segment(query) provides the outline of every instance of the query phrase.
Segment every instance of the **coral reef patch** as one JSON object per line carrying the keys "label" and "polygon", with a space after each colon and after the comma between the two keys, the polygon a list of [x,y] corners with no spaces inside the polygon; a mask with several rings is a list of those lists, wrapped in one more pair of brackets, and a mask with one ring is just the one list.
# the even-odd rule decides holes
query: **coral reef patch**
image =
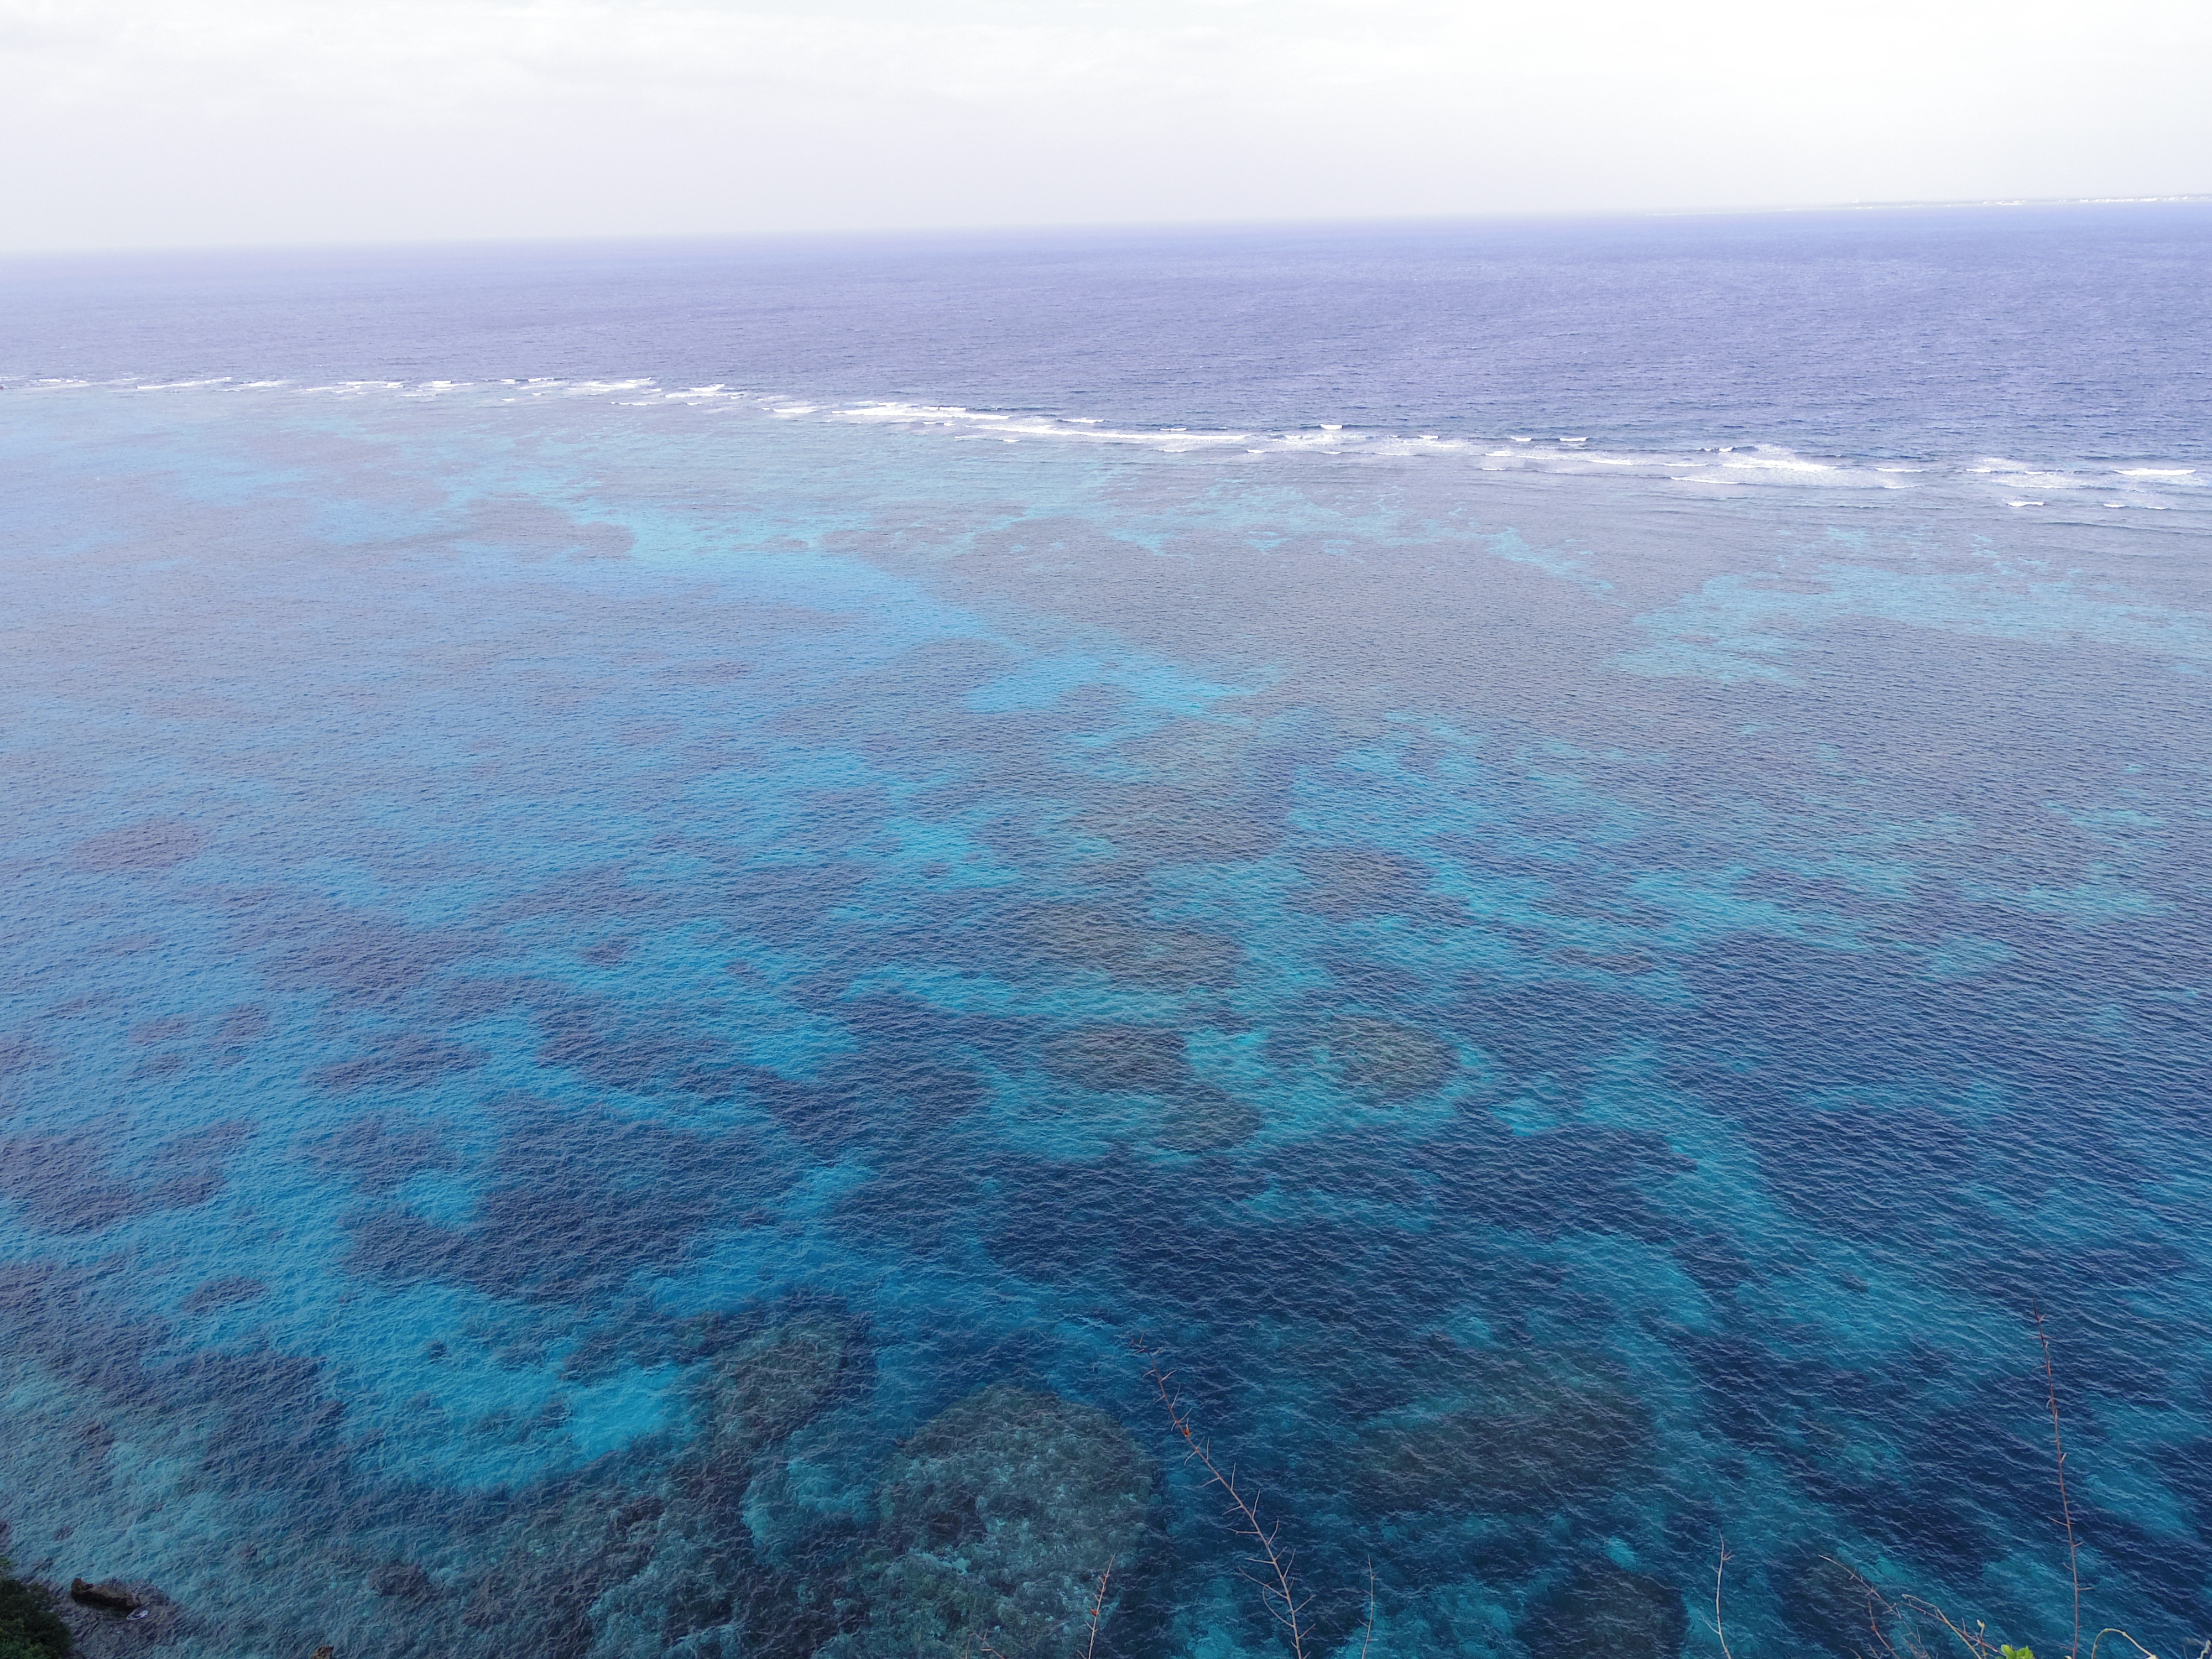
{"label": "coral reef patch", "polygon": [[859,1565],[856,1586],[870,1604],[866,1625],[828,1646],[824,1659],[950,1659],[979,1646],[1045,1659],[1071,1659],[1083,1651],[1101,1578],[1113,1562],[1129,1563],[1139,1547],[1158,1480],[1154,1464],[1118,1422],[1103,1412],[1047,1394],[997,1384],[959,1401],[933,1419],[902,1447],[880,1487],[881,1535]]}

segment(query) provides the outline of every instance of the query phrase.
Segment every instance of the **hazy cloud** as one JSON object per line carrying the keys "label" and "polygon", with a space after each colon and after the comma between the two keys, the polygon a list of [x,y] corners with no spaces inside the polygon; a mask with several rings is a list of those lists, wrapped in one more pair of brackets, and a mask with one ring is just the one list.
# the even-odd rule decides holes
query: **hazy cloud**
{"label": "hazy cloud", "polygon": [[1419,0],[1183,0],[1183,3],[768,3],[325,0],[0,0],[0,235],[14,247],[1522,211],[1962,197],[2170,194],[2212,190],[2212,105],[2196,82],[2212,47],[2212,8],[2166,3],[1863,5],[1846,7],[1444,4]]}

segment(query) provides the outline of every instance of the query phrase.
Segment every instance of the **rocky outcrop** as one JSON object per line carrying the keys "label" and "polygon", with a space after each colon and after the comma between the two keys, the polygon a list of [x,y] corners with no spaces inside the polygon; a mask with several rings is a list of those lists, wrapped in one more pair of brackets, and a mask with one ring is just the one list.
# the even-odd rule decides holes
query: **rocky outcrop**
{"label": "rocky outcrop", "polygon": [[125,1615],[137,1611],[140,1604],[136,1597],[117,1580],[97,1584],[79,1577],[72,1580],[69,1591],[70,1599],[82,1606]]}
{"label": "rocky outcrop", "polygon": [[79,1578],[72,1581],[68,1597],[56,1603],[55,1611],[70,1631],[72,1659],[124,1659],[168,1644],[188,1633],[185,1608],[160,1588],[145,1581],[111,1579],[93,1583]]}

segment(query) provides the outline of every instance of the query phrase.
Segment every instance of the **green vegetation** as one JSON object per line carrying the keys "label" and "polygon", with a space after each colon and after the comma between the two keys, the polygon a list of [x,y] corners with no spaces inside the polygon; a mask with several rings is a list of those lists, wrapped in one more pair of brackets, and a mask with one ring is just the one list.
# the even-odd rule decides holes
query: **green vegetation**
{"label": "green vegetation", "polygon": [[[0,1576],[0,1659],[61,1659],[71,1650],[71,1636],[67,1627],[52,1610],[54,1594],[37,1583]],[[0,1575],[5,1574],[13,1563],[0,1556]]]}

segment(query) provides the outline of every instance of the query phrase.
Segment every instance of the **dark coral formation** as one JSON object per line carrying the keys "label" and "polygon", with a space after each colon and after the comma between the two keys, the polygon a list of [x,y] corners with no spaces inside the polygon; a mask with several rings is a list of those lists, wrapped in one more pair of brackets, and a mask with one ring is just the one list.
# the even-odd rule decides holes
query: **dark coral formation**
{"label": "dark coral formation", "polygon": [[[828,1406],[862,1354],[858,1333],[841,1317],[803,1310],[752,1334],[716,1361],[704,1389],[702,1431],[668,1476],[640,1491],[614,1468],[549,1492],[495,1569],[469,1587],[464,1623],[497,1634],[506,1650],[559,1659],[662,1659],[663,1655],[703,1659],[760,1650],[754,1635],[770,1631],[776,1650],[811,1651],[835,1630],[827,1610],[810,1610],[805,1589],[763,1560],[747,1527],[746,1491],[778,1463],[774,1452]],[[373,1579],[380,1594],[421,1594],[425,1582],[387,1566]]]}
{"label": "dark coral formation", "polygon": [[165,871],[199,855],[210,842],[206,830],[181,818],[149,819],[94,835],[77,843],[73,860],[80,869],[100,873],[155,872]]}
{"label": "dark coral formation", "polygon": [[1687,1632],[1687,1617],[1680,1595],[1664,1583],[1602,1559],[1583,1566],[1532,1606],[1518,1629],[1531,1653],[1541,1655],[1603,1655],[1607,1659],[1677,1659]]}
{"label": "dark coral formation", "polygon": [[1217,934],[1134,924],[1108,910],[1070,904],[1041,906],[1011,918],[1015,947],[1031,962],[1053,971],[1094,972],[1130,988],[1176,991],[1231,984],[1245,954],[1237,941]]}
{"label": "dark coral formation", "polygon": [[[495,1494],[433,1528],[427,1552],[419,1518],[340,1547],[356,1574],[351,1607],[328,1602],[347,1627],[289,1630],[281,1638],[304,1653],[319,1640],[351,1652],[368,1632],[392,1656],[531,1654],[532,1659],[738,1659],[775,1653],[839,1659],[950,1659],[968,1644],[1036,1659],[1071,1659],[1084,1650],[1102,1573],[1118,1564],[1108,1615],[1138,1570],[1158,1485],[1155,1466],[1117,1421],[1099,1410],[1053,1395],[1000,1384],[965,1398],[933,1419],[884,1462],[863,1425],[872,1363],[866,1330],[833,1304],[804,1300],[772,1318],[707,1316],[684,1327],[683,1348],[701,1358],[695,1430],[681,1441],[646,1443],[531,1489]],[[80,1655],[117,1659],[179,1639],[200,1628],[154,1585],[108,1580],[52,1608]],[[217,1304],[245,1288],[216,1280]],[[30,1650],[4,1659],[55,1659]]]}
{"label": "dark coral formation", "polygon": [[1256,1132],[1262,1121],[1258,1112],[1214,1085],[1199,1080],[1186,1057],[1187,1040],[1182,1032],[1156,1027],[1117,1024],[1086,1026],[1051,1035],[1041,1047],[1042,1067],[1054,1077],[1093,1091],[1132,1092],[1161,1098],[1167,1107],[1150,1139],[1165,1150],[1188,1152],[1215,1152],[1241,1144]]}
{"label": "dark coral formation", "polygon": [[432,1222],[405,1210],[365,1208],[349,1217],[353,1270],[403,1280],[422,1278],[464,1281],[493,1294],[522,1299],[585,1304],[611,1298],[634,1272],[672,1266],[715,1219],[769,1195],[770,1164],[750,1136],[737,1131],[704,1137],[603,1113],[568,1112],[516,1101],[491,1170],[492,1183],[466,1227]]}
{"label": "dark coral formation", "polygon": [[1783,1569],[1783,1616],[1790,1630],[1813,1649],[1850,1658],[1871,1648],[1873,1633],[1882,1626],[1879,1596],[1869,1582],[1843,1561],[1825,1554],[1802,1555]]}
{"label": "dark coral formation", "polygon": [[1297,862],[1304,883],[1290,897],[1290,908],[1346,921],[1382,915],[1418,914],[1440,907],[1425,896],[1433,878],[1430,871],[1412,859],[1370,847],[1314,850],[1298,855]]}
{"label": "dark coral formation", "polygon": [[879,1491],[882,1533],[858,1575],[871,1608],[867,1623],[829,1647],[830,1659],[944,1659],[981,1647],[1044,1659],[1069,1659],[1083,1651],[1103,1573],[1117,1559],[1126,1565],[1136,1554],[1155,1489],[1155,1467],[1120,1425],[1103,1412],[1051,1395],[1003,1385],[988,1388],[949,1407],[902,1446]]}
{"label": "dark coral formation", "polygon": [[1376,1104],[1392,1104],[1434,1091],[1450,1078],[1458,1062],[1452,1047],[1419,1027],[1367,1015],[1350,1014],[1334,1018],[1324,1027],[1321,1036],[1340,1081],[1350,1091]]}
{"label": "dark coral formation", "polygon": [[715,1367],[712,1384],[708,1456],[716,1467],[726,1470],[747,1466],[760,1452],[793,1432],[821,1410],[853,1355],[854,1334],[842,1322],[821,1315],[802,1314],[771,1328],[744,1343]]}
{"label": "dark coral formation", "polygon": [[1602,1365],[1557,1358],[1543,1362],[1520,1355],[1463,1351],[1454,1358],[1457,1387],[1450,1396],[1391,1413],[1367,1425],[1354,1454],[1355,1483],[1377,1510],[1541,1514],[1612,1487],[1626,1477],[1650,1438],[1649,1418],[1638,1402]]}
{"label": "dark coral formation", "polygon": [[325,1092],[344,1094],[368,1088],[417,1089],[472,1070],[483,1064],[485,1055],[474,1048],[418,1032],[403,1032],[380,1038],[374,1051],[321,1066],[310,1073],[307,1081]]}
{"label": "dark coral formation", "polygon": [[267,1293],[266,1283],[249,1276],[232,1274],[217,1276],[204,1281],[187,1295],[180,1305],[183,1311],[189,1314],[206,1313],[258,1300]]}
{"label": "dark coral formation", "polygon": [[204,1204],[222,1188],[228,1157],[252,1132],[248,1123],[234,1119],[173,1136],[155,1149],[143,1172],[132,1170],[126,1158],[133,1138],[126,1127],[108,1121],[64,1134],[25,1134],[0,1140],[0,1195],[14,1203],[20,1222],[38,1231],[63,1235],[100,1231],[139,1216]]}
{"label": "dark coral formation", "polygon": [[1165,1150],[1193,1153],[1220,1151],[1242,1144],[1260,1128],[1263,1121],[1258,1110],[1216,1087],[1200,1084],[1181,1096],[1171,1103],[1152,1139]]}
{"label": "dark coral formation", "polygon": [[1096,1090],[1163,1093],[1177,1088],[1188,1080],[1184,1038],[1180,1032],[1152,1027],[1103,1024],[1059,1033],[1048,1039],[1042,1050],[1045,1069],[1054,1076]]}

